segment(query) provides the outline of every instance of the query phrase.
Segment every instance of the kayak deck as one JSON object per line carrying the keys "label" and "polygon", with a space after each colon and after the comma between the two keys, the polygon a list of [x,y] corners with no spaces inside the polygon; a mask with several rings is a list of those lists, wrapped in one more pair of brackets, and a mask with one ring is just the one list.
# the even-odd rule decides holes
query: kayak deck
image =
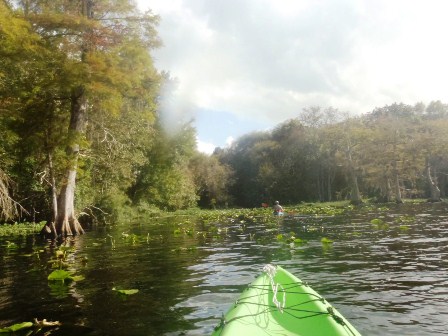
{"label": "kayak deck", "polygon": [[278,266],[266,265],[263,273],[244,291],[231,309],[226,313],[221,322],[215,329],[211,336],[224,335],[242,335],[246,336],[259,335],[297,335],[306,336],[311,335],[338,336],[342,335],[355,336],[360,336],[359,332],[331,305],[308,285],[287,271]]}

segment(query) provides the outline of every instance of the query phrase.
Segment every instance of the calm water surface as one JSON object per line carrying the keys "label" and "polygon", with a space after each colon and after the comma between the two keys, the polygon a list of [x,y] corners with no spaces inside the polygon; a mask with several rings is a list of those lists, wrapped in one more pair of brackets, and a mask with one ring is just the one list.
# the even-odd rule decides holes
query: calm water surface
{"label": "calm water surface", "polygon": [[[245,286],[259,274],[266,263],[281,265],[309,284],[337,308],[364,335],[448,335],[448,206],[444,204],[407,205],[384,208],[365,207],[348,216],[324,217],[286,217],[282,219],[224,222],[210,224],[196,223],[186,217],[158,219],[133,224],[131,228],[121,225],[95,229],[71,241],[73,249],[68,252],[66,261],[70,270],[85,279],[68,285],[48,282],[47,277],[52,270],[50,262],[57,247],[36,237],[10,238],[0,237],[0,327],[37,318],[63,322],[62,328],[47,331],[49,335],[208,335]],[[278,238],[279,234],[305,239],[309,243],[292,245]],[[136,295],[121,295],[112,288],[140,290]],[[334,240],[333,244],[321,244],[322,237]]]}

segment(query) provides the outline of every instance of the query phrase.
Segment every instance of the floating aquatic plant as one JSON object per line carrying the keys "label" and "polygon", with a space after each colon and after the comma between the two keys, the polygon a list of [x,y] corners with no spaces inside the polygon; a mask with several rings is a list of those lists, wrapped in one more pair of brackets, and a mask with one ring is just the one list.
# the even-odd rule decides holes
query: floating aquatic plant
{"label": "floating aquatic plant", "polygon": [[30,223],[26,222],[22,223],[6,224],[0,225],[0,236],[20,236],[34,234],[39,232],[46,223],[46,221],[42,221],[44,222],[34,223]]}
{"label": "floating aquatic plant", "polygon": [[112,290],[117,292],[121,294],[128,295],[133,295],[139,292],[139,289],[118,289],[114,287],[113,289],[112,287]]}
{"label": "floating aquatic plant", "polygon": [[[38,328],[38,330],[39,330],[46,327],[52,327],[59,326],[62,324],[58,321],[52,322],[45,319],[44,319],[40,321],[34,318],[34,322],[24,322],[12,325],[5,328],[0,328],[0,333],[12,333],[26,329],[34,328]],[[27,335],[31,335],[29,332]]]}
{"label": "floating aquatic plant", "polygon": [[0,328],[0,333],[11,333],[19,331],[25,329],[31,328],[33,327],[33,323],[31,322],[24,322],[16,324],[15,324],[5,328]]}
{"label": "floating aquatic plant", "polygon": [[376,225],[380,225],[384,224],[384,221],[382,219],[376,218],[374,220],[373,218],[370,222],[371,224]]}
{"label": "floating aquatic plant", "polygon": [[407,223],[411,223],[415,221],[415,216],[401,216],[397,218],[396,217],[395,222],[398,223],[404,224]]}
{"label": "floating aquatic plant", "polygon": [[300,244],[298,245],[302,244],[306,244],[307,242],[308,241],[298,238],[296,238],[292,241],[296,244]]}
{"label": "floating aquatic plant", "polygon": [[51,273],[48,276],[48,280],[51,281],[73,281],[74,279],[72,275],[67,271],[59,269],[60,270],[55,270]]}
{"label": "floating aquatic plant", "polygon": [[372,219],[370,222],[374,227],[375,228],[379,230],[385,230],[389,228],[389,224],[385,222],[381,219],[379,218],[374,218],[376,219]]}
{"label": "floating aquatic plant", "polygon": [[328,238],[324,237],[321,239],[321,243],[324,244],[332,244],[334,241]]}

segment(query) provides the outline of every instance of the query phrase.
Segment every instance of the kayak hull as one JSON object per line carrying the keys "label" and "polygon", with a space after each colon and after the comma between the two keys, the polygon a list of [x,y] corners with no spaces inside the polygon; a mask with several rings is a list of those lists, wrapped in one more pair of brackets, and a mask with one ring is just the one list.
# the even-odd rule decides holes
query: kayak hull
{"label": "kayak hull", "polygon": [[331,305],[309,286],[293,275],[279,266],[267,265],[276,268],[274,272],[263,272],[241,295],[234,305],[223,317],[222,321],[215,329],[211,336],[241,335],[245,336],[258,335],[307,336],[311,335],[340,336],[361,336],[359,332]]}

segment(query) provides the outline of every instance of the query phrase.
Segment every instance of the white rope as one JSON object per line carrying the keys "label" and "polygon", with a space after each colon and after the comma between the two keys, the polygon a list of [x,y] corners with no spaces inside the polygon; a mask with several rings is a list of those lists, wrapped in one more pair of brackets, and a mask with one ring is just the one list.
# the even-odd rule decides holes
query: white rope
{"label": "white rope", "polygon": [[[271,264],[268,264],[263,267],[263,271],[269,276],[271,285],[271,288],[273,292],[273,303],[279,310],[282,314],[286,303],[286,293],[282,285],[278,283],[275,283],[274,278],[274,277],[276,273],[276,266],[275,266]],[[283,292],[283,297],[282,302],[278,301],[277,296],[279,289]]]}

